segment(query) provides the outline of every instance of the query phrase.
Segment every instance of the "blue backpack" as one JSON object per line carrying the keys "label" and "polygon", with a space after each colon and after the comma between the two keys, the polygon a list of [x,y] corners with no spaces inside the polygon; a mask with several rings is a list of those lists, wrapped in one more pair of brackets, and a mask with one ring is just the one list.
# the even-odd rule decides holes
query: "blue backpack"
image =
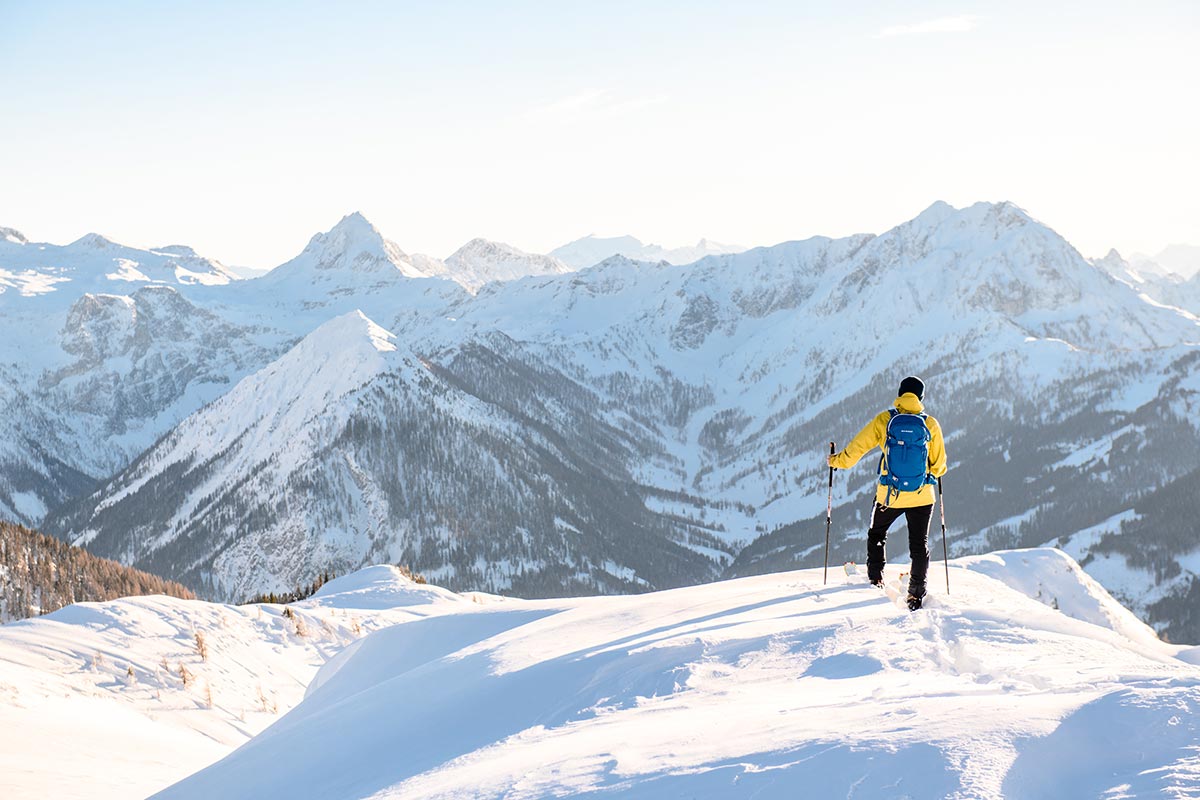
{"label": "blue backpack", "polygon": [[937,482],[928,472],[928,442],[932,438],[926,422],[926,415],[902,413],[894,408],[890,410],[891,418],[887,425],[886,439],[880,463],[879,484],[888,487],[888,505],[893,501],[893,491],[897,499],[901,491],[917,491],[927,484],[932,484]]}

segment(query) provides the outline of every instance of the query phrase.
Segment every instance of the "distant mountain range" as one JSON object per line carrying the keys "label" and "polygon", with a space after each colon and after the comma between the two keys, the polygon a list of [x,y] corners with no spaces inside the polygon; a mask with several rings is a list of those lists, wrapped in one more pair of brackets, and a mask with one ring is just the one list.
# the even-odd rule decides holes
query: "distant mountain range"
{"label": "distant mountain range", "polygon": [[694,246],[668,249],[656,244],[645,244],[631,236],[605,238],[589,235],[552,250],[550,255],[576,269],[592,266],[616,254],[633,260],[652,261],[663,261],[678,265],[693,263],[707,256],[738,253],[748,249],[737,245],[728,245],[701,239]]}
{"label": "distant mountain range", "polygon": [[[225,599],[292,587],[326,568],[341,573],[369,562],[405,563],[447,586],[535,596],[644,590],[821,562],[824,541],[825,453],[893,400],[898,379],[912,372],[928,381],[927,405],[948,432],[947,510],[954,553],[1055,542],[1113,591],[1173,639],[1200,641],[1185,600],[1200,588],[1191,513],[1177,503],[1200,468],[1199,302],[1186,290],[1114,256],[1090,262],[1047,226],[1008,202],[957,209],[940,202],[884,234],[811,239],[733,253],[706,253],[689,265],[615,255],[576,271],[586,248],[540,256],[476,239],[445,260],[407,253],[354,213],[265,276],[247,281],[181,247],[139,252],[87,238],[57,251],[8,233],[0,242],[0,456],[0,516],[44,525],[62,538]],[[862,560],[872,468],[867,463],[837,477],[833,558]]]}

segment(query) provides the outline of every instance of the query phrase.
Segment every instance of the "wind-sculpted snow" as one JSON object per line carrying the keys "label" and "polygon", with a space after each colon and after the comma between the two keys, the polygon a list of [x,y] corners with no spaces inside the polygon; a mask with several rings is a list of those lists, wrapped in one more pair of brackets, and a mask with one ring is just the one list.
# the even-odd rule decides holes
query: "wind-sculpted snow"
{"label": "wind-sculpted snow", "polygon": [[[777,796],[883,798],[1191,797],[1200,792],[1200,724],[1191,709],[1200,701],[1200,669],[1132,621],[1113,628],[1068,616],[1070,606],[1114,620],[1125,612],[1059,554],[1027,551],[997,554],[985,576],[974,562],[951,565],[952,595],[937,590],[920,612],[908,613],[895,596],[838,573],[824,586],[819,569],[765,576],[638,596],[527,602],[431,617],[382,630],[350,647],[321,670],[304,700],[282,720],[221,761],[155,796],[164,800],[190,798],[510,798],[583,796],[725,798]],[[1051,587],[1063,597],[1060,609],[1009,587]]]}

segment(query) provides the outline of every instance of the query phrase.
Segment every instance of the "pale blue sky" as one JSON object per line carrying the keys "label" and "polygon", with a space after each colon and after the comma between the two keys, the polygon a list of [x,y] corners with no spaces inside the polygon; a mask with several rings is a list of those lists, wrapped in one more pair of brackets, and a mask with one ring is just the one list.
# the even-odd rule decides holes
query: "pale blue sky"
{"label": "pale blue sky", "polygon": [[71,3],[0,1],[0,222],[39,240],[68,241],[92,229],[136,246],[182,242],[229,263],[271,267],[297,253],[311,235],[358,208],[405,249],[443,256],[476,235],[540,252],[587,233],[628,234],[672,246],[704,236],[753,246],[809,236],[884,230],[935,201],[1014,200],[1092,256],[1110,247],[1154,253],[1170,242],[1200,243],[1200,55],[1200,4],[1189,2],[605,2]]}

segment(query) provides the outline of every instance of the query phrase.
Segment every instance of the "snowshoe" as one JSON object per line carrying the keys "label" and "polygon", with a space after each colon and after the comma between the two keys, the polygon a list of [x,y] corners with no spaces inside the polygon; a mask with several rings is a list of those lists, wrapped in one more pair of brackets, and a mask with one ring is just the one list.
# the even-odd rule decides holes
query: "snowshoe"
{"label": "snowshoe", "polygon": [[909,594],[906,599],[907,608],[911,611],[919,610],[922,606],[923,596],[918,596],[911,594]]}

